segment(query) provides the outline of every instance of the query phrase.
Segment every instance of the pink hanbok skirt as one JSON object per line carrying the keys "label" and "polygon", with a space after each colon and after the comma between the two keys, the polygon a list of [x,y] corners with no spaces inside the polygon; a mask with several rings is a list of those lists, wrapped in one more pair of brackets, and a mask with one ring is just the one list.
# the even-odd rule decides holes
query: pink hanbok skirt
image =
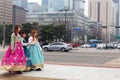
{"label": "pink hanbok skirt", "polygon": [[2,59],[1,64],[1,69],[9,71],[24,71],[26,68],[26,59],[22,45],[20,42],[15,42],[14,49],[14,53],[11,53],[11,46],[9,46],[8,51],[7,49],[6,53]]}

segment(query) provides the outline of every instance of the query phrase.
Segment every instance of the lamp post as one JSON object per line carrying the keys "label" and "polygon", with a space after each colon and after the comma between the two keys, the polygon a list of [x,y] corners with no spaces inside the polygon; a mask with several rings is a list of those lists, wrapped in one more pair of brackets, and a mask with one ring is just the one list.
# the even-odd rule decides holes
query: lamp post
{"label": "lamp post", "polygon": [[5,13],[6,9],[5,4],[5,0],[4,1],[4,20],[3,25],[4,23],[3,35],[3,48],[5,48],[5,42],[6,30],[6,11]]}
{"label": "lamp post", "polygon": [[108,42],[107,38],[108,40],[108,30],[107,32],[108,24],[108,1],[106,1],[106,42]]}
{"label": "lamp post", "polygon": [[[101,8],[101,4],[100,0],[98,0],[97,5],[98,9],[97,14],[97,20],[96,31],[98,29],[100,21],[100,8],[101,10],[100,6]],[[97,35],[96,38],[97,39],[98,39]],[[98,32],[99,31],[95,32],[98,33]]]}

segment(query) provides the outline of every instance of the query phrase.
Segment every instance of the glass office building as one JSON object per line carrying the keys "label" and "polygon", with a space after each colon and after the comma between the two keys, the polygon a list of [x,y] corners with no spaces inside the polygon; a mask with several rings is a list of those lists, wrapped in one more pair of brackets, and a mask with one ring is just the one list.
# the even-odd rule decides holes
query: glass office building
{"label": "glass office building", "polygon": [[52,12],[57,11],[64,9],[64,0],[49,0],[48,3],[48,12]]}
{"label": "glass office building", "polygon": [[48,0],[42,0],[42,5],[44,6],[48,6]]}
{"label": "glass office building", "polygon": [[27,10],[27,6],[28,0],[13,0],[13,4],[17,6],[22,7]]}

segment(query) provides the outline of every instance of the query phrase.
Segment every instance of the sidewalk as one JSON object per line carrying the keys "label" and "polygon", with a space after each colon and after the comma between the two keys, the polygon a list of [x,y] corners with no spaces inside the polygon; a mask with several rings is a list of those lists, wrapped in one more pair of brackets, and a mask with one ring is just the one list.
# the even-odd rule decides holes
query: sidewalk
{"label": "sidewalk", "polygon": [[0,51],[5,51],[8,47],[7,45],[4,49],[1,45],[0,47]]}
{"label": "sidewalk", "polygon": [[[60,80],[120,80],[120,69],[116,68],[117,69],[113,68],[107,68],[91,67],[87,67],[73,66],[57,65],[45,64],[45,68],[41,71],[40,72],[34,71],[30,72],[26,72],[21,75],[23,77],[35,77],[40,79],[38,80],[43,80],[40,78],[52,78],[51,80],[59,79]],[[2,75],[8,72],[3,71],[0,71],[0,75]]]}

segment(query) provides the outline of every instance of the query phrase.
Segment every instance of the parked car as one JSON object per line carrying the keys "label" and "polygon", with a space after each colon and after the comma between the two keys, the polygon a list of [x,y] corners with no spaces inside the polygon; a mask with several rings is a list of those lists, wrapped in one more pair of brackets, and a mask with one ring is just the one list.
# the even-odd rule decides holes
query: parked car
{"label": "parked car", "polygon": [[120,49],[120,44],[118,44],[117,47],[117,49]]}
{"label": "parked car", "polygon": [[81,45],[78,43],[71,43],[72,47],[77,47]]}
{"label": "parked car", "polygon": [[115,49],[114,44],[112,43],[107,43],[106,45],[106,49]]}
{"label": "parked car", "polygon": [[69,44],[68,44],[61,42],[56,42],[52,43],[53,44],[43,46],[43,49],[46,51],[63,51],[61,52],[70,51],[72,48],[73,47]]}
{"label": "parked car", "polygon": [[97,46],[97,44],[95,43],[91,44],[90,44],[92,48],[96,48]]}
{"label": "parked car", "polygon": [[97,49],[105,49],[106,47],[106,43],[100,43],[102,44],[97,44]]}
{"label": "parked car", "polygon": [[89,44],[85,44],[80,47],[82,48],[90,48],[92,46]]}

